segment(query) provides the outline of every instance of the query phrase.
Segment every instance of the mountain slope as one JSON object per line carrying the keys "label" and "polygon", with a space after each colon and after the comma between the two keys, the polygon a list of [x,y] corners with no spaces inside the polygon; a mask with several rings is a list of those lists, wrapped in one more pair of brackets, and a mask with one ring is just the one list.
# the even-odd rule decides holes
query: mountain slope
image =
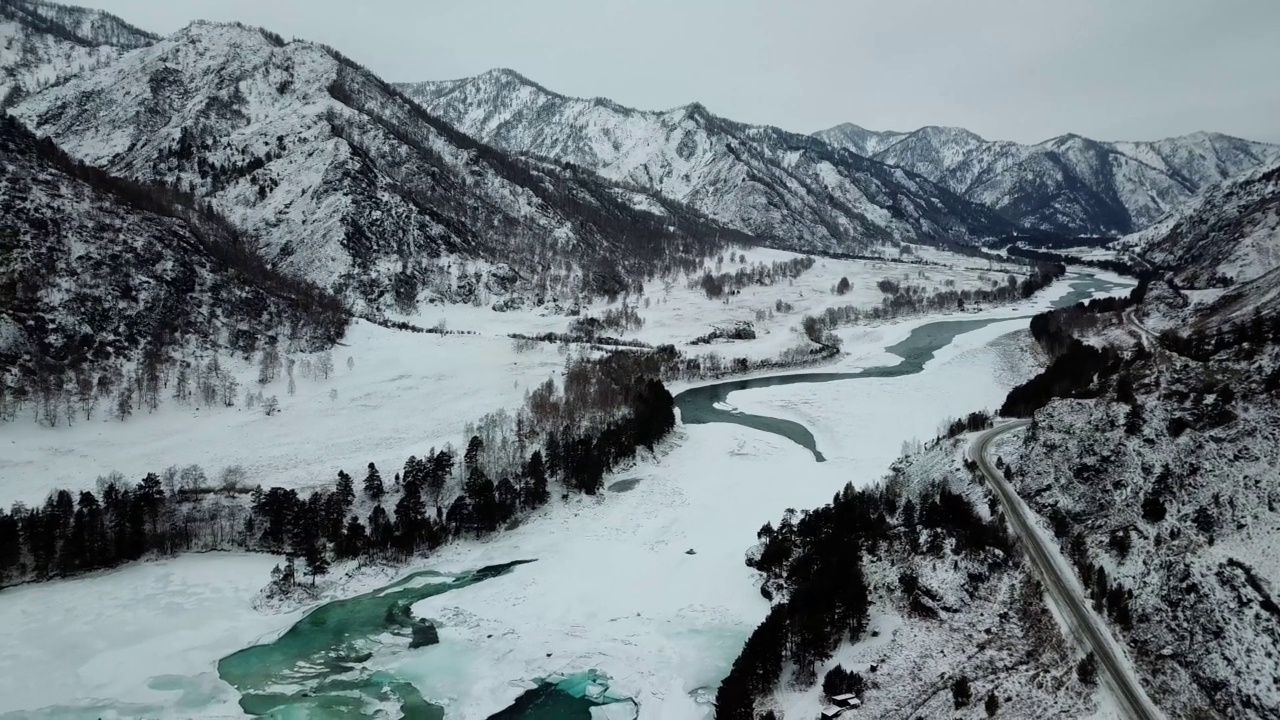
{"label": "mountain slope", "polygon": [[119,18],[101,11],[53,4],[37,0],[0,0],[0,109],[13,104],[23,96],[57,83],[85,70],[100,67],[114,60],[126,51],[152,44],[158,37],[130,25]]}
{"label": "mountain slope", "polygon": [[165,365],[172,350],[194,345],[204,349],[250,352],[264,342],[288,344],[307,349],[326,347],[342,336],[349,316],[337,301],[319,288],[270,269],[247,242],[222,219],[196,207],[180,193],[121,180],[71,160],[47,140],[39,140],[12,118],[0,118],[0,417],[5,414],[4,397],[38,396],[43,391],[60,391],[73,380],[88,379],[91,396],[95,377],[116,375],[128,363],[146,360],[153,368]]}
{"label": "mountain slope", "polygon": [[583,283],[596,292],[618,292],[626,287],[628,276],[715,245],[718,228],[675,204],[642,197],[575,169],[513,159],[462,134],[427,113],[366,70],[327,47],[301,41],[287,42],[272,33],[239,25],[197,22],[176,34],[23,100],[11,111],[40,134],[50,136],[76,158],[130,178],[181,188],[209,201],[239,227],[262,239],[265,254],[283,269],[331,287],[357,305],[379,309],[394,304],[406,309],[422,298],[472,302],[490,291],[499,295],[521,285],[544,295],[571,295]]}
{"label": "mountain slope", "polygon": [[1190,201],[1151,227],[1123,239],[1121,245],[1139,254],[1152,265],[1173,271],[1182,286],[1195,288],[1255,280],[1280,266],[1280,163],[1209,187]]}
{"label": "mountain slope", "polygon": [[603,99],[583,100],[555,94],[510,70],[494,70],[469,79],[398,85],[422,106],[466,132],[506,150],[581,165],[611,179],[652,190],[693,207],[722,222],[782,246],[802,249],[857,250],[892,241],[969,240],[1006,233],[1010,226],[991,213],[918,176],[830,146],[811,137],[728,121],[695,104],[664,112],[638,111]]}
{"label": "mountain slope", "polygon": [[1215,133],[1200,133],[1152,142],[1100,142],[1069,134],[1034,145],[986,140],[964,129],[928,127],[909,133],[871,133],[847,124],[814,134],[825,141],[916,172],[969,199],[997,210],[1006,218],[1027,228],[1073,235],[1117,235],[1145,227],[1188,200],[1203,187],[1280,160],[1280,146],[1258,143]]}

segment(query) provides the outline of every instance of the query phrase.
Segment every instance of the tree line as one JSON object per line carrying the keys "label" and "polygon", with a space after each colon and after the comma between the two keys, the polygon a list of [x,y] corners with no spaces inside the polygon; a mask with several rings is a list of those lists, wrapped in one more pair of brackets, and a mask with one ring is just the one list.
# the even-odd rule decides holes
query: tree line
{"label": "tree line", "polygon": [[1038,314],[1030,322],[1031,335],[1050,358],[1049,364],[1040,374],[1010,390],[998,414],[1009,417],[1028,417],[1054,399],[1070,397],[1082,398],[1098,396],[1107,386],[1105,381],[1145,357],[1145,349],[1140,345],[1135,354],[1127,358],[1112,346],[1099,347],[1083,342],[1076,337],[1076,332],[1094,328],[1107,317],[1115,318],[1126,309],[1140,301],[1147,289],[1145,283],[1132,290],[1128,298],[1103,298],[1080,303],[1068,308],[1054,310]]}
{"label": "tree line", "polygon": [[964,309],[975,303],[1008,303],[1028,298],[1066,273],[1063,265],[1038,264],[1032,274],[1020,281],[1015,275],[1008,275],[1003,283],[993,282],[993,287],[961,290],[950,288],[937,291],[931,294],[923,287],[904,284],[887,278],[876,283],[884,296],[880,305],[869,308],[853,305],[826,308],[824,312],[815,316],[807,316],[823,331],[830,331],[842,326],[861,322],[880,321],[911,315]]}
{"label": "tree line", "polygon": [[[739,255],[739,262],[745,264],[733,272],[723,272],[723,254],[717,258],[716,273],[708,269],[699,277],[689,280],[689,289],[701,289],[708,299],[717,299],[727,294],[733,295],[750,286],[771,286],[783,280],[795,279],[813,267],[816,261],[812,256],[799,257],[784,261],[775,261],[767,265],[762,262],[758,262],[750,266],[745,266],[746,259],[744,255]],[[734,261],[731,253],[730,262]]]}
{"label": "tree line", "polygon": [[434,549],[451,538],[481,536],[498,531],[518,516],[549,502],[553,482],[567,493],[596,494],[606,473],[663,439],[675,425],[674,401],[663,385],[627,352],[596,359],[580,359],[570,366],[562,392],[551,381],[532,392],[512,423],[492,422],[476,427],[460,457],[450,446],[409,459],[389,482],[373,462],[368,464],[360,480],[340,470],[332,486],[304,495],[292,487],[246,488],[239,472],[214,489],[197,467],[148,474],[134,485],[118,474],[100,478],[94,490],[54,490],[42,505],[0,511],[0,587],[116,566],[149,555],[236,548],[286,554],[286,563],[276,575],[277,588],[288,589],[302,577],[325,575],[333,559],[401,559]]}

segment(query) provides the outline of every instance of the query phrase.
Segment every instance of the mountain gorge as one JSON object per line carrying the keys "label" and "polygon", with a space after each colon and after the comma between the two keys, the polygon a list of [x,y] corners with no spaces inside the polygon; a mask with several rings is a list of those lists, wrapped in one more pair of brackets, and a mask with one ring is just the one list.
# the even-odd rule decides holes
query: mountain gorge
{"label": "mountain gorge", "polygon": [[914,173],[891,167],[809,137],[770,127],[746,125],[718,117],[697,103],[663,112],[634,110],[605,99],[578,99],[556,94],[510,70],[494,70],[475,77],[454,81],[405,84],[397,86],[428,110],[473,136],[511,152],[573,164],[688,205],[721,222],[785,248],[853,252],[899,241],[930,243],[972,242],[1009,233],[1014,227],[989,210],[968,201]]}
{"label": "mountain gorge", "polygon": [[1182,287],[1203,288],[1256,280],[1280,265],[1280,162],[1211,186],[1152,226],[1123,239],[1120,245],[1136,252],[1152,265],[1173,273]]}
{"label": "mountain gorge", "polygon": [[965,129],[929,126],[909,133],[871,131],[848,123],[814,134],[828,143],[916,172],[977,203],[994,209],[1009,221],[1027,229],[1077,236],[1115,236],[1143,229],[1187,201],[1205,187],[1254,169],[1280,162],[1280,146],[1244,140],[1216,133],[1199,133],[1152,142],[1101,142],[1069,134],[1033,145],[987,140]]}

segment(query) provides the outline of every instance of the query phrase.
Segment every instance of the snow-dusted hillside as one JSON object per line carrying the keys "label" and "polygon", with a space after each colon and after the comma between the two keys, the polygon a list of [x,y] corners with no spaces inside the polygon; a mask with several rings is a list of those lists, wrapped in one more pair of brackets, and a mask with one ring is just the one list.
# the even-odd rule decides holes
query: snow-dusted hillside
{"label": "snow-dusted hillside", "polygon": [[[5,394],[23,392],[32,401],[38,417],[57,425],[57,418],[86,414],[103,391],[109,392],[120,364],[146,356],[162,364],[170,349],[193,343],[203,348],[255,347],[267,337],[300,348],[325,347],[341,336],[347,323],[347,312],[318,288],[272,271],[221,219],[195,209],[180,195],[111,178],[98,170],[77,165],[46,141],[41,141],[10,117],[0,118],[0,418],[7,416]],[[70,386],[63,409],[49,403],[59,403],[63,386]]]}
{"label": "snow-dusted hillside", "polygon": [[604,99],[576,99],[556,94],[509,70],[495,70],[468,79],[399,85],[406,94],[464,131],[504,149],[581,165],[615,180],[650,189],[695,208],[734,227],[791,248],[852,251],[895,240],[969,240],[1003,234],[1010,227],[991,212],[966,201],[921,177],[836,148],[813,138],[768,127],[744,125],[715,116],[698,103],[663,112],[633,110]]}
{"label": "snow-dusted hillside", "polygon": [[910,133],[867,131],[849,123],[814,134],[827,142],[920,174],[971,200],[993,208],[1012,221],[1032,229],[1079,235],[1115,235],[1141,229],[1185,202],[1202,188],[1280,160],[1280,146],[1248,141],[1216,133],[1203,132],[1151,142],[1101,142],[1069,134],[1032,145],[986,140],[963,128],[925,127]]}
{"label": "snow-dusted hillside", "polygon": [[107,64],[125,52],[155,42],[156,37],[102,11],[53,4],[37,0],[0,0],[0,110],[13,104],[24,96],[67,79],[80,72]]}
{"label": "snow-dusted hillside", "polygon": [[1175,270],[1180,283],[1186,287],[1199,288],[1228,281],[1242,282],[1261,277],[1280,266],[1280,165],[1272,165],[1211,186],[1151,227],[1123,239],[1120,245],[1139,254],[1154,266]]}
{"label": "snow-dusted hillside", "polygon": [[548,164],[517,161],[462,134],[433,117],[372,74],[328,48],[239,25],[198,22],[175,34],[23,100],[10,111],[78,158],[121,175],[178,187],[206,199],[244,230],[261,239],[265,253],[283,268],[334,289],[358,305],[408,307],[422,299],[471,302],[476,294],[472,277],[462,277],[462,260],[484,260],[490,263],[483,283],[502,293],[521,286],[537,299],[569,295],[583,285],[600,292],[621,290],[632,267],[660,261],[671,255],[700,254],[701,244],[714,244],[717,231],[697,215],[662,200],[646,198],[645,211],[592,174]]}
{"label": "snow-dusted hillside", "polygon": [[[1210,394],[1205,404],[1169,402],[1180,390],[1155,391],[1139,395],[1140,412],[1122,403],[1099,401],[1059,401],[1037,414],[1035,428],[1015,464],[1019,493],[1046,517],[1060,518],[1063,547],[1096,569],[1085,581],[1102,603],[1116,609],[1127,595],[1126,620],[1111,612],[1161,707],[1212,708],[1211,717],[1274,717],[1280,707],[1274,679],[1280,670],[1280,614],[1271,593],[1280,577],[1273,550],[1280,533],[1275,511],[1277,417],[1275,400],[1226,403]],[[1206,401],[1187,375],[1162,380],[1188,390],[1193,400]]]}

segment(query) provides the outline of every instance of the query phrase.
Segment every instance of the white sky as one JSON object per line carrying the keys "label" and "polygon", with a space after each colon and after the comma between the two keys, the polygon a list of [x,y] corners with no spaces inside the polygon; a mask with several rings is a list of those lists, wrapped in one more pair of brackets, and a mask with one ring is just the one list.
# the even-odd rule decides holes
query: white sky
{"label": "white sky", "polygon": [[963,126],[989,138],[1032,142],[1069,132],[1105,140],[1154,139],[1203,129],[1280,143],[1280,0],[676,0],[131,0],[70,0],[108,10],[145,29],[168,34],[196,19],[233,20],[266,27],[283,35],[328,43],[392,81],[451,79],[509,66],[554,91],[573,96],[604,96],[633,107],[661,110],[697,100],[725,118],[809,132],[848,121],[873,129],[908,130],[930,124]]}

